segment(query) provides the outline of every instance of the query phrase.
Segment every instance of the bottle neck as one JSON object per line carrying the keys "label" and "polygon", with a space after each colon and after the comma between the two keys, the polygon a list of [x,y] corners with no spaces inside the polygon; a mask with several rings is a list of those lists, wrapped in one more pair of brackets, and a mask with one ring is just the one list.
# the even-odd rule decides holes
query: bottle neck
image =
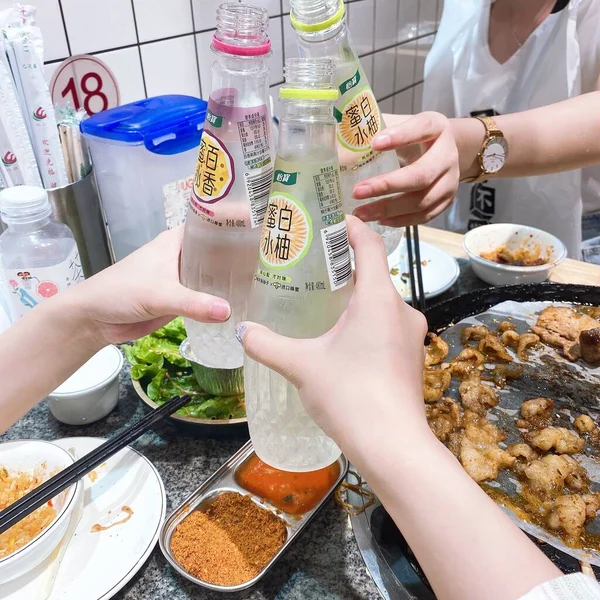
{"label": "bottle neck", "polygon": [[246,57],[248,56],[238,56],[216,52],[217,57],[212,68],[211,99],[219,103],[229,106],[245,107],[268,103],[268,95],[269,73],[267,62],[269,55]]}
{"label": "bottle neck", "polygon": [[25,219],[6,215],[2,215],[2,219],[10,232],[17,233],[28,233],[38,231],[43,228],[51,222],[50,216],[45,214],[34,219],[30,216]]}
{"label": "bottle neck", "polygon": [[336,23],[324,30],[313,32],[296,31],[301,55],[309,58],[320,57],[327,57],[337,59],[343,62],[349,62],[354,60],[358,60],[358,56],[353,49],[345,15]]}
{"label": "bottle neck", "polygon": [[325,122],[330,121],[335,124],[332,111],[334,106],[331,101],[297,100],[287,100],[283,102],[284,106],[282,120],[305,121],[309,123],[312,121],[317,122]]}

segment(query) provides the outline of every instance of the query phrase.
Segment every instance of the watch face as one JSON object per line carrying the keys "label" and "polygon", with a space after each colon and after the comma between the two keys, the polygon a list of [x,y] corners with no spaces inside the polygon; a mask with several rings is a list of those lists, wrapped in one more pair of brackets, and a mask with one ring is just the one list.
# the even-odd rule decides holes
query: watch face
{"label": "watch face", "polygon": [[482,153],[481,157],[482,167],[486,173],[496,173],[504,166],[508,152],[508,147],[505,139],[500,137],[491,137]]}

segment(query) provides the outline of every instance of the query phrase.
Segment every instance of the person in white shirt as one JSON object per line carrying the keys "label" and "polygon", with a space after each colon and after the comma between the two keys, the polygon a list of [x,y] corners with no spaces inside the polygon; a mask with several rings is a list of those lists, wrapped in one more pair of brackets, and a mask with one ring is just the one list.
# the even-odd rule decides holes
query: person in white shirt
{"label": "person in white shirt", "polygon": [[[600,89],[600,2],[595,0],[446,0],[440,26],[431,50],[426,59],[422,110],[439,112],[448,117],[492,116],[518,112],[554,103]],[[472,228],[491,222],[511,222],[534,226],[552,233],[564,242],[571,258],[581,258],[582,224],[584,239],[595,238],[583,245],[583,259],[600,262],[600,164],[585,169],[526,178],[479,181],[460,185],[454,204],[433,222],[433,226],[463,233]],[[545,127],[553,129],[550,121]]]}

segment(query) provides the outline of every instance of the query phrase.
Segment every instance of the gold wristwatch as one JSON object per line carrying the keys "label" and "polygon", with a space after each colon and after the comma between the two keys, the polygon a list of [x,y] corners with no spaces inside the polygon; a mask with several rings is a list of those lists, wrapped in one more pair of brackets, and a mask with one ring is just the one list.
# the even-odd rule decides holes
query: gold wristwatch
{"label": "gold wristwatch", "polygon": [[475,118],[482,122],[486,131],[486,135],[481,148],[477,156],[480,170],[478,175],[462,181],[469,183],[481,182],[487,180],[489,176],[499,172],[505,164],[508,154],[508,143],[502,132],[495,121],[492,117],[483,117],[476,116]]}

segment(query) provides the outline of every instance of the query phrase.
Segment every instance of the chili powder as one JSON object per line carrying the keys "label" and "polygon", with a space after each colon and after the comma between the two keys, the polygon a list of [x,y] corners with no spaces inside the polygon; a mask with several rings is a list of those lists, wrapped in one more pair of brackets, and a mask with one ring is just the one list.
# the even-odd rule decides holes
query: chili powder
{"label": "chili powder", "polygon": [[254,577],[264,568],[283,545],[287,537],[287,529],[284,521],[272,513],[260,507],[247,496],[234,492],[225,492],[220,495],[204,510],[196,510],[184,519],[173,532],[170,544],[173,555],[186,572],[197,578],[212,584],[227,586],[237,585],[248,581]]}

